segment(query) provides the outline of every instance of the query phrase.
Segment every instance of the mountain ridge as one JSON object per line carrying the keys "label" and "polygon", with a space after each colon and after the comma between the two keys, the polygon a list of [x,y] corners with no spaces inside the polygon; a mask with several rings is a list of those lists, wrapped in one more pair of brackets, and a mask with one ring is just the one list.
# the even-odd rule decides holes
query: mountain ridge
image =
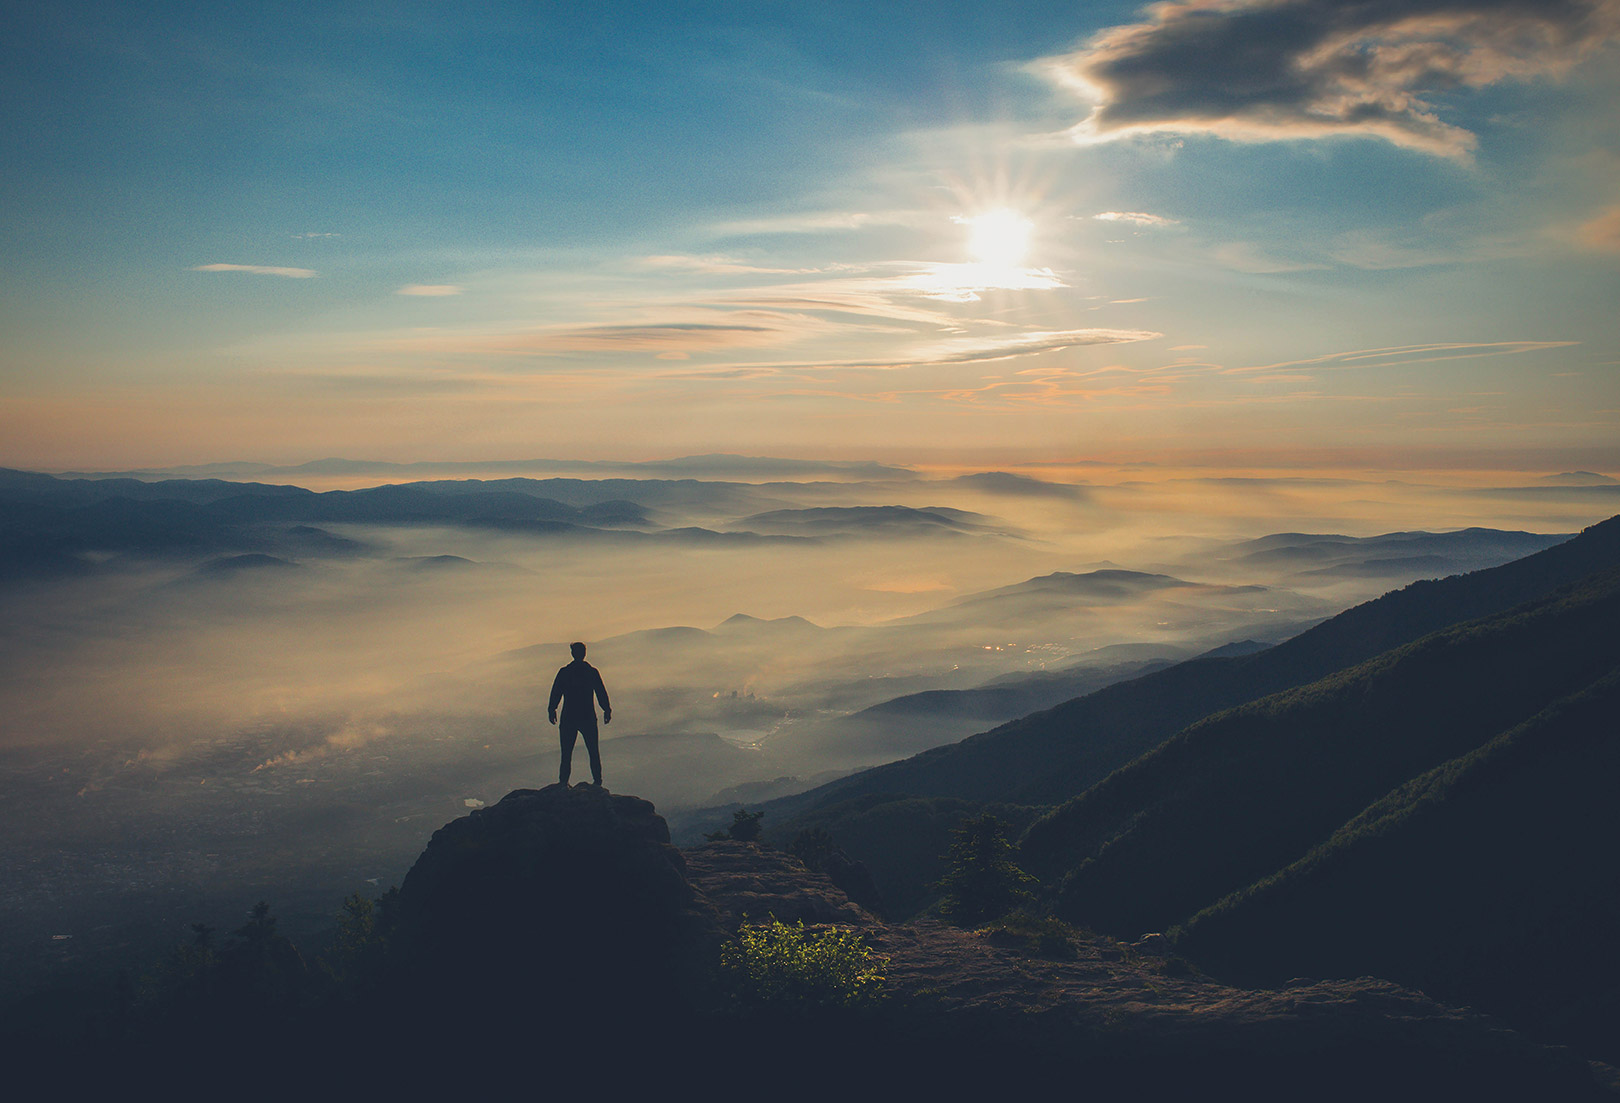
{"label": "mountain ridge", "polygon": [[1319,680],[1206,717],[1035,822],[1025,833],[1020,850],[1031,871],[1058,885],[1058,908],[1066,917],[1113,933],[1161,930],[1292,861],[1390,790],[1439,764],[1470,751],[1564,695],[1578,691],[1620,665],[1620,637],[1602,635],[1601,625],[1620,622],[1619,567],[1565,592],[1490,618],[1456,625]]}
{"label": "mountain ridge", "polygon": [[1441,580],[1416,582],[1350,609],[1282,643],[1247,656],[1197,658],[1098,691],[918,755],[864,771],[767,806],[777,816],[863,794],[884,793],[1047,804],[1070,798],[1184,727],[1212,713],[1320,678],[1447,626],[1505,610],[1620,561],[1619,516],[1590,527],[1564,543],[1507,564]]}

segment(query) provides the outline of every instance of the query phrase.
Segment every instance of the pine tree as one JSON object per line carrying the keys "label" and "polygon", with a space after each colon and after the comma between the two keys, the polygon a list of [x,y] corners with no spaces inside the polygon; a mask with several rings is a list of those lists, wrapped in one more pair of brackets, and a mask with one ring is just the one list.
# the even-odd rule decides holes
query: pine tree
{"label": "pine tree", "polygon": [[947,919],[961,926],[976,927],[995,919],[1034,898],[1028,886],[1037,880],[1012,862],[1013,847],[1007,836],[1009,824],[989,813],[965,819],[952,833],[953,839],[946,857],[950,869],[936,887],[944,893],[940,910]]}

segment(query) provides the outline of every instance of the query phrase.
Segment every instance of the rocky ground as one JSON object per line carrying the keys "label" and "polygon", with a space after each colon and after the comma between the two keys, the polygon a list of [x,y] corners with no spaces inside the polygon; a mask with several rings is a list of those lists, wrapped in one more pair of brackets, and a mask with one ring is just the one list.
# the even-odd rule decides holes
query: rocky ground
{"label": "rocky ground", "polygon": [[856,905],[825,877],[807,869],[791,855],[754,843],[713,842],[683,851],[688,882],[730,927],[767,918],[859,928],[872,952],[884,960],[890,1025],[918,1032],[1015,1042],[1019,1053],[1095,1055],[1114,1063],[1205,1065],[1230,1073],[1269,1066],[1316,1066],[1323,1076],[1354,1055],[1394,1051],[1444,1054],[1440,1065],[1502,1068],[1504,1097],[1569,1098],[1620,1098],[1620,1076],[1607,1065],[1585,1062],[1564,1048],[1538,1045],[1486,1016],[1436,1002],[1419,992],[1376,978],[1292,981],[1280,989],[1234,989],[1199,974],[1171,954],[1167,939],[1153,935],[1133,945],[1081,932],[1071,943],[1072,958],[1044,955],[930,919],[890,925]]}

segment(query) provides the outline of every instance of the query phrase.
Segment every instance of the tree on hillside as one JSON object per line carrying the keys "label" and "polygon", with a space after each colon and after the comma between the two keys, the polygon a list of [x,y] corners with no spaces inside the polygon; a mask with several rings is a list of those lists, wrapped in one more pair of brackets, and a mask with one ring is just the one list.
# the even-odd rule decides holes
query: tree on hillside
{"label": "tree on hillside", "polygon": [[758,841],[761,833],[760,821],[764,815],[763,811],[750,812],[745,809],[738,809],[734,812],[733,821],[729,828],[706,834],[705,838],[711,841],[721,841],[728,840],[748,842]]}
{"label": "tree on hillside", "polygon": [[980,926],[1034,899],[1029,886],[1037,880],[1012,862],[1013,847],[1008,838],[1009,824],[989,813],[965,819],[952,833],[952,841],[946,859],[949,864],[948,872],[936,886],[943,894],[940,910],[947,919],[961,926]]}
{"label": "tree on hillside", "polygon": [[344,899],[338,918],[337,932],[329,952],[322,960],[322,966],[332,980],[352,991],[375,981],[384,970],[397,915],[398,888],[394,887],[376,901],[357,893]]}
{"label": "tree on hillside", "polygon": [[264,1009],[291,1002],[302,992],[306,978],[306,966],[301,954],[293,943],[276,930],[277,922],[266,902],[260,901],[250,910],[248,922],[230,933],[230,940],[220,955],[220,972],[223,988],[228,997]]}

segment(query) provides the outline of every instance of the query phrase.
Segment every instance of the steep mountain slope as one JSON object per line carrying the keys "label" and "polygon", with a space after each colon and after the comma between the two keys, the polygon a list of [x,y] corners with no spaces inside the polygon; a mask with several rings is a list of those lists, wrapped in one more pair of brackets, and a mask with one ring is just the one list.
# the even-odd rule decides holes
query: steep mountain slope
{"label": "steep mountain slope", "polygon": [[850,776],[771,806],[778,816],[870,792],[1053,804],[1073,797],[1185,727],[1215,712],[1313,681],[1454,624],[1499,613],[1620,562],[1620,518],[1611,518],[1552,548],[1502,566],[1436,581],[1418,582],[1351,609],[1275,647],[1245,657],[1196,659],[1065,703],[953,744]]}
{"label": "steep mountain slope", "polygon": [[1395,788],[1295,863],[1202,911],[1187,924],[1178,946],[1222,975],[1272,982],[1294,976],[1386,976],[1416,985],[1441,998],[1463,1000],[1509,1014],[1522,1026],[1611,1060],[1620,1057],[1620,947],[1612,933],[1620,923],[1620,861],[1612,842],[1620,836],[1620,806],[1612,792],[1620,770],[1620,673],[1612,673],[1475,749]]}
{"label": "steep mountain slope", "polygon": [[1609,629],[1620,620],[1620,568],[1571,590],[1504,615],[1451,628],[1310,685],[1210,717],[1196,724],[1031,826],[1021,847],[1029,869],[1050,883],[1062,876],[1057,905],[1064,917],[1114,933],[1161,929],[1298,859],[1373,802],[1415,776],[1474,749],[1565,696],[1579,691],[1620,667],[1620,636]]}

